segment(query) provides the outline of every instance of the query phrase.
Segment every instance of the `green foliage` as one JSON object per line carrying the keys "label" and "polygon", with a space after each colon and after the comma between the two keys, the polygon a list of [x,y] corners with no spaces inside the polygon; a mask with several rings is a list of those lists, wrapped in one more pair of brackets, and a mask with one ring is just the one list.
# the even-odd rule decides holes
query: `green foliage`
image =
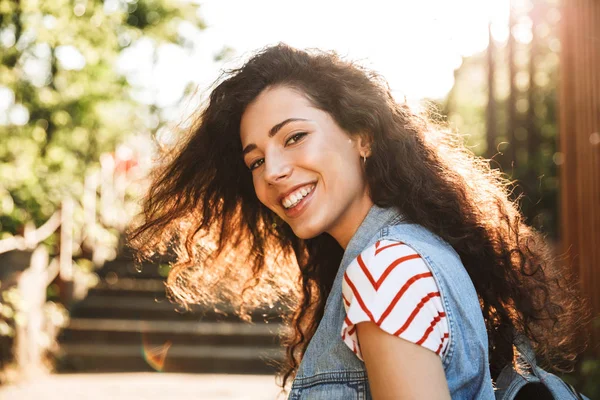
{"label": "green foliage", "polygon": [[582,393],[585,393],[588,397],[592,399],[600,397],[600,385],[597,383],[600,382],[600,360],[596,358],[587,358],[582,361],[580,372],[582,384]]}
{"label": "green foliage", "polygon": [[167,277],[170,271],[171,267],[171,265],[169,264],[159,264],[158,269],[159,274],[163,277]]}
{"label": "green foliage", "polygon": [[[112,152],[131,135],[150,134],[161,125],[156,106],[138,103],[131,94],[133,86],[115,67],[122,52],[140,40],[150,40],[154,48],[166,43],[189,48],[190,41],[178,34],[181,21],[203,29],[197,6],[183,0],[0,0],[0,239],[23,233],[26,224],[42,225],[59,209],[64,198],[68,196],[76,200],[73,215],[75,242],[81,243],[83,235],[93,235],[94,256],[102,254],[93,261],[108,259],[118,246],[118,232],[110,226],[97,225],[82,232],[85,217],[79,203],[83,197],[85,177],[99,169],[101,155]],[[15,287],[1,287],[0,313],[0,371],[12,357],[11,350],[16,328],[25,323],[26,313],[22,312],[26,303]],[[74,246],[74,280],[87,286],[94,286],[93,264],[89,248]],[[42,310],[48,326],[61,327],[69,317],[64,306],[47,300]],[[60,285],[53,283],[46,289],[46,299],[60,300]],[[58,236],[57,232],[44,241],[51,254],[57,252]],[[51,329],[43,331],[47,345],[53,343],[56,332]],[[111,206],[127,209],[132,201],[127,196],[125,200]]]}
{"label": "green foliage", "polygon": [[15,333],[15,321],[19,319],[19,318],[16,314],[15,308],[16,310],[15,304],[18,303],[18,299],[16,299],[17,293],[16,288],[12,288],[9,290],[4,290],[1,297],[2,301],[0,301],[0,336],[4,336],[13,337]]}
{"label": "green foliage", "polygon": [[[591,399],[596,399],[600,398],[600,359],[596,350],[596,354],[592,349],[580,359],[572,373],[561,376],[561,378],[565,380]],[[596,335],[600,334],[600,317],[596,317],[592,322],[592,328],[596,333]]]}
{"label": "green foliage", "polygon": [[24,224],[32,220],[38,227],[56,211],[65,195],[82,198],[84,176],[91,168],[98,168],[100,154],[112,151],[129,134],[147,131],[157,125],[148,121],[148,106],[136,103],[130,96],[131,84],[114,69],[120,52],[142,38],[151,38],[156,45],[163,43],[186,45],[178,33],[179,22],[186,20],[200,29],[204,26],[198,15],[198,7],[188,2],[165,0],[20,0],[0,0],[0,237],[22,233]]}
{"label": "green foliage", "polygon": [[[468,145],[477,155],[493,154],[491,165],[500,169],[511,179],[516,181],[517,186],[512,194],[515,199],[520,196],[519,205],[529,224],[534,226],[551,240],[556,240],[559,233],[558,209],[559,189],[558,167],[563,160],[558,147],[558,114],[557,103],[559,55],[558,22],[561,18],[555,0],[540,0],[535,3],[538,22],[532,25],[535,30],[535,47],[532,52],[531,42],[517,42],[515,56],[516,79],[514,85],[516,119],[510,127],[508,112],[510,90],[507,43],[496,43],[495,60],[495,107],[497,119],[494,149],[488,152],[486,140],[488,93],[488,65],[487,54],[483,52],[464,59],[460,68],[455,71],[455,83],[446,100],[444,110],[452,127],[465,134]],[[600,398],[600,359],[591,351],[581,357],[572,373],[560,376],[590,398]],[[526,20],[534,14],[524,11],[516,19]],[[510,145],[516,150],[515,159],[510,159]],[[512,129],[516,142],[508,144]],[[530,77],[532,54],[534,66],[534,76]],[[596,320],[595,330],[599,328],[600,320]]]}
{"label": "green foliage", "polygon": [[[535,66],[534,87],[530,88],[529,65],[531,54],[531,43],[517,43],[515,54],[516,77],[515,90],[516,119],[513,126],[509,126],[508,115],[510,89],[507,49],[506,43],[496,43],[495,60],[495,108],[497,116],[495,146],[490,152],[486,147],[486,110],[488,102],[488,68],[486,51],[464,59],[462,65],[455,72],[455,84],[448,96],[444,107],[451,125],[466,136],[469,147],[478,155],[494,154],[492,166],[499,168],[511,179],[518,183],[513,193],[515,199],[521,195],[520,207],[529,224],[548,235],[552,240],[558,237],[558,170],[557,165],[560,161],[557,145],[557,130],[558,42],[558,9],[553,0],[540,0],[537,6],[540,10],[536,30]],[[516,150],[516,159],[510,159],[510,145]],[[514,130],[515,142],[509,144],[510,130]],[[528,142],[533,137],[534,151],[528,150]],[[519,19],[528,19],[527,13],[523,12]],[[532,104],[528,104],[531,95]]]}

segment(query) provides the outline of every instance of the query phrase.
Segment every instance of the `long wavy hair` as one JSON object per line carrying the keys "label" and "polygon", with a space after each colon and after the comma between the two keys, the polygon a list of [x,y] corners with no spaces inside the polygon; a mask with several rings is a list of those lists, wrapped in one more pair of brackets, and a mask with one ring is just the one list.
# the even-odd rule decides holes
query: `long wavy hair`
{"label": "long wavy hair", "polygon": [[367,132],[372,142],[372,154],[365,166],[372,202],[381,207],[397,207],[411,223],[419,224],[444,239],[457,251],[476,289],[488,332],[491,376],[495,379],[503,366],[513,361],[513,332],[520,332],[530,338],[542,365],[556,371],[571,371],[576,356],[584,347],[575,335],[575,326],[586,321],[573,278],[562,268],[542,236],[525,224],[518,208],[518,199],[511,200],[512,182],[490,166],[489,161],[474,156],[465,146],[459,135],[428,114],[417,113],[406,104],[395,100],[386,81],[376,73],[331,52],[295,49],[280,43],[257,52],[242,67],[225,71],[179,142],[162,153],[152,174],[141,212],[129,231],[129,245],[136,250],[138,260],[171,250],[177,255],[166,284],[171,297],[182,304],[203,303],[234,304],[240,315],[247,316],[248,308],[266,303],[281,310],[288,329],[283,339],[287,359],[279,366],[283,386],[294,376],[308,344],[323,315],[324,307],[344,251],[328,233],[301,241],[272,211],[260,203],[254,191],[251,174],[241,157],[240,120],[247,106],[266,88],[285,86],[298,90],[316,107],[328,113],[349,136]]}

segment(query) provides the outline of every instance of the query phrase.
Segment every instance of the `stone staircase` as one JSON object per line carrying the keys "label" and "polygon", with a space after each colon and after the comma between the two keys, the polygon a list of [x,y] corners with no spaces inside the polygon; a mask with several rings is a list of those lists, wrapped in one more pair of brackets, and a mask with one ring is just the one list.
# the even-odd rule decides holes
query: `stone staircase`
{"label": "stone staircase", "polygon": [[101,282],[89,292],[86,298],[72,307],[70,323],[59,336],[60,349],[58,361],[58,371],[112,372],[123,371],[148,371],[179,372],[272,374],[276,369],[273,361],[283,360],[283,352],[278,339],[279,330],[284,328],[274,309],[255,310],[252,315],[254,323],[245,323],[230,313],[224,315],[213,310],[196,306],[186,313],[181,307],[166,300],[164,281],[165,269],[158,264],[146,264],[138,271],[131,260],[122,258],[106,264],[99,272]]}

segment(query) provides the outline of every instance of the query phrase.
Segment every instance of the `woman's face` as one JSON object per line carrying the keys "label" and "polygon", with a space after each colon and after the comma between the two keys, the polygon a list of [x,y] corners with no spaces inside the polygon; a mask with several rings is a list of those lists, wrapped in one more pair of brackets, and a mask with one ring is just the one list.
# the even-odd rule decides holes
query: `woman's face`
{"label": "woman's face", "polygon": [[314,237],[324,232],[331,234],[344,249],[372,205],[369,195],[361,156],[370,154],[364,140],[360,138],[353,139],[339,127],[329,114],[314,107],[299,91],[283,86],[265,89],[247,108],[242,116],[240,130],[244,161],[247,167],[251,169],[256,195],[261,202],[288,223],[298,237],[305,239]]}

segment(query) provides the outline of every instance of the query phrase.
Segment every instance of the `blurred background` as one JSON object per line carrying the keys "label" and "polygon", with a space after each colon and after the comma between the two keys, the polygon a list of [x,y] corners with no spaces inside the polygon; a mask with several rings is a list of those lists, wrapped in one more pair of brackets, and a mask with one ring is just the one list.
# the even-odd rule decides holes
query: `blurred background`
{"label": "blurred background", "polygon": [[600,96],[600,4],[593,0],[488,0],[358,1],[110,0],[0,0],[0,397],[10,399],[132,398],[275,399],[277,395],[273,364],[284,355],[277,341],[282,319],[269,307],[253,311],[254,324],[245,323],[226,313],[199,305],[186,312],[165,298],[164,280],[170,270],[167,258],[135,267],[122,236],[138,205],[158,145],[170,145],[207,94],[222,68],[238,67],[256,49],[282,41],[294,46],[334,50],[377,71],[387,78],[396,98],[418,108],[429,102],[450,125],[464,135],[469,148],[519,183],[512,195],[518,199],[527,222],[546,234],[558,258],[573,271],[596,319],[579,329],[592,333],[587,352],[580,357],[575,371],[562,377],[591,398],[600,398],[600,294]]}

